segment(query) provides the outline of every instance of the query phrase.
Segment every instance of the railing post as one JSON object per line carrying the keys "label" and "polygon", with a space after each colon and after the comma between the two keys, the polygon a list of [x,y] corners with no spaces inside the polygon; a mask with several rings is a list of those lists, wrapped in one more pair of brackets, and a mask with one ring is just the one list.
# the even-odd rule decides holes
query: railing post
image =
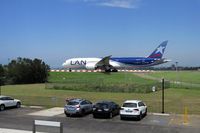
{"label": "railing post", "polygon": [[36,133],[35,120],[33,122],[33,133]]}
{"label": "railing post", "polygon": [[63,123],[60,123],[60,133],[63,133]]}

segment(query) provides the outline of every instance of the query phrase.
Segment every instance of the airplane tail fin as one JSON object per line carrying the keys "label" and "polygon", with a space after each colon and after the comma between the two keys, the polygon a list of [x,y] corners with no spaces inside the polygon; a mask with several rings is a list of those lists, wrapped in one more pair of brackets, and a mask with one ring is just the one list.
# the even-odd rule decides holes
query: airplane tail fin
{"label": "airplane tail fin", "polygon": [[163,55],[168,42],[169,41],[165,41],[161,43],[153,52],[148,58],[162,58]]}

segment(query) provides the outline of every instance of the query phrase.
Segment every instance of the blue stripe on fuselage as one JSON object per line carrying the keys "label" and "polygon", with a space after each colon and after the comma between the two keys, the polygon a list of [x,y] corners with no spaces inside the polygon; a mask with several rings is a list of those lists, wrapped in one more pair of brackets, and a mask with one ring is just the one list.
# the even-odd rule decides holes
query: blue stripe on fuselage
{"label": "blue stripe on fuselage", "polygon": [[118,57],[109,58],[111,59],[111,60],[122,63],[129,65],[147,65],[151,64],[156,60],[154,58],[150,58],[140,57],[120,57],[122,58]]}

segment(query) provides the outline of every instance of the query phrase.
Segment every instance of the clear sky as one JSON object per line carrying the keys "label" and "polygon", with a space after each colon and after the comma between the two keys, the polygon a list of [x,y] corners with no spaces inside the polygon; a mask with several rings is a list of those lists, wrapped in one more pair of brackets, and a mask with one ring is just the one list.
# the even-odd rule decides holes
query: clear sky
{"label": "clear sky", "polygon": [[200,0],[0,0],[0,64],[6,64],[10,60],[18,57],[39,58],[43,60],[52,67],[61,67],[62,63],[68,58],[75,57],[101,57],[109,55],[113,55],[114,57],[139,56],[148,56],[162,41],[169,40],[164,57],[168,58],[172,60],[168,65],[178,61],[181,66],[200,66]]}

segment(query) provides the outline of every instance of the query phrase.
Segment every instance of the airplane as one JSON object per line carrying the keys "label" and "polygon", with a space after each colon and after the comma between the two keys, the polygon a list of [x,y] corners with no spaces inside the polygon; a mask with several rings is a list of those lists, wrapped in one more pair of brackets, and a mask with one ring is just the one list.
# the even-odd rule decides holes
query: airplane
{"label": "airplane", "polygon": [[116,72],[120,69],[124,69],[128,68],[131,69],[145,67],[153,66],[169,62],[171,60],[168,60],[164,58],[162,58],[166,48],[168,41],[164,41],[147,57],[111,57],[111,55],[101,58],[74,58],[68,59],[61,65],[65,68],[70,70],[73,69],[80,69],[95,70],[99,70],[97,69],[103,70],[106,72]]}

